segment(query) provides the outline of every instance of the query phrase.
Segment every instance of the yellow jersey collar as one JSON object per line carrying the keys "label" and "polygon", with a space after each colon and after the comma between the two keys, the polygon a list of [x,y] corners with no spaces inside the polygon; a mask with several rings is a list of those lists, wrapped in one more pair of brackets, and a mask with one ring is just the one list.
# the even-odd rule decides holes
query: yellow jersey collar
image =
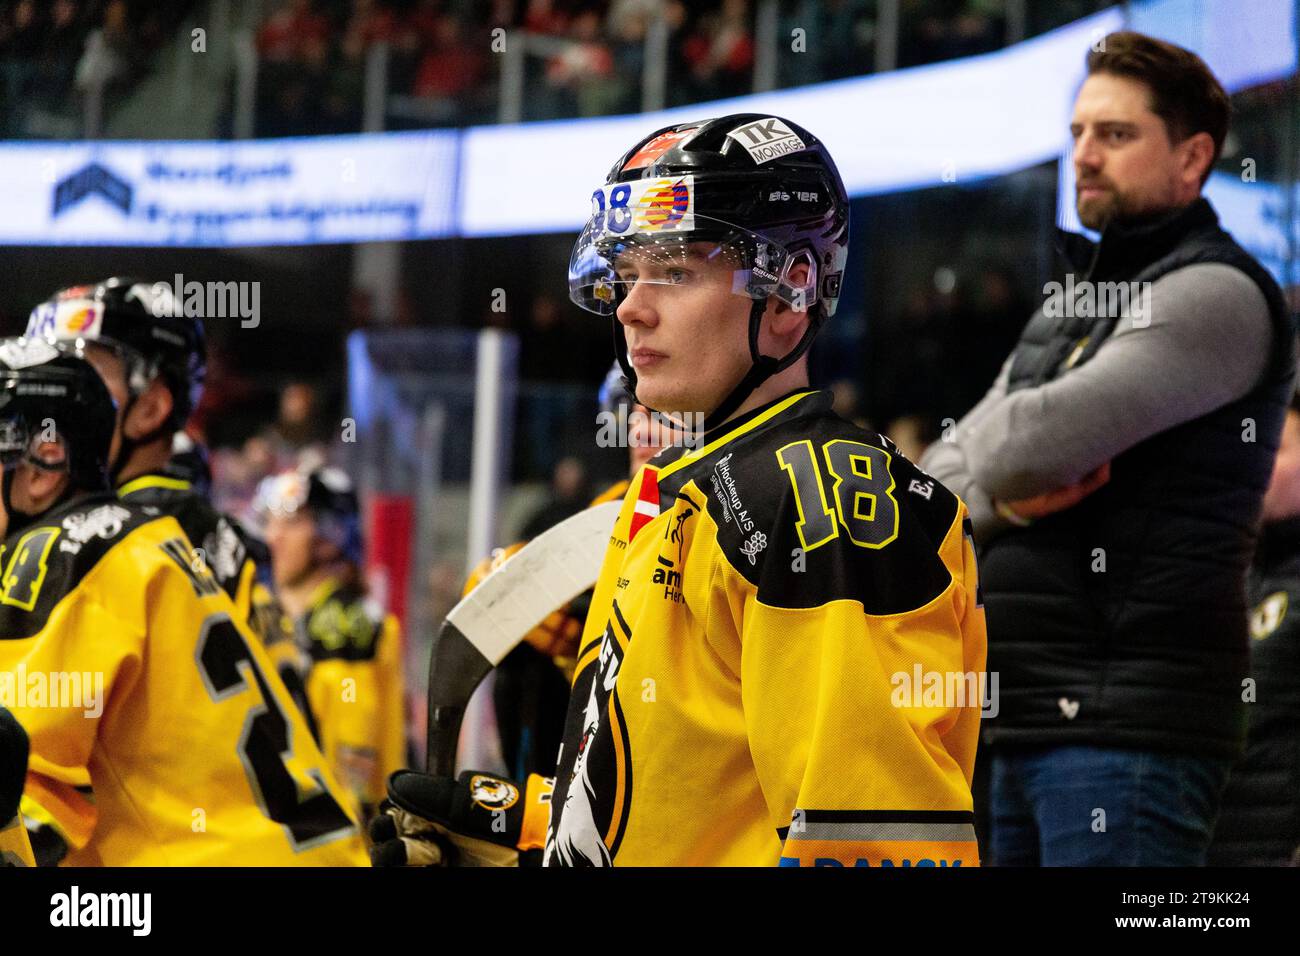
{"label": "yellow jersey collar", "polygon": [[659,477],[664,478],[696,461],[705,458],[727,443],[760,427],[806,399],[819,394],[819,389],[802,388],[747,413],[739,418],[723,423],[702,437],[702,445],[687,452],[677,459],[658,470]]}
{"label": "yellow jersey collar", "polygon": [[192,490],[192,483],[188,481],[157,474],[147,474],[125,482],[116,489],[117,497],[124,498],[138,491],[149,489],[163,489],[179,491],[187,491]]}

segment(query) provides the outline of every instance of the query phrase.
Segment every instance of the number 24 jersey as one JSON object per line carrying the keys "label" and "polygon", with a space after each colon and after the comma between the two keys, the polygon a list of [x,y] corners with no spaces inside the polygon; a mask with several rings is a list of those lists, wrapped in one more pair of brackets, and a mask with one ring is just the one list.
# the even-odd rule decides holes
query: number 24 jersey
{"label": "number 24 jersey", "polygon": [[194,559],[192,548],[174,517],[157,517],[104,492],[58,508],[5,540],[0,556],[0,683],[32,743],[22,811],[29,820],[54,826],[69,844],[68,864],[79,865],[365,865],[362,838],[311,735],[261,646],[209,570]]}

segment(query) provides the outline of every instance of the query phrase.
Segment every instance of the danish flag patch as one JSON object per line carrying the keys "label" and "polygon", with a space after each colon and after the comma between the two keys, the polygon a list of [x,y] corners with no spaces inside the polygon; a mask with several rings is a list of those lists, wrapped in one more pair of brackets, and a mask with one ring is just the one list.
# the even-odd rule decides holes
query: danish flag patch
{"label": "danish flag patch", "polygon": [[647,467],[642,471],[642,478],[629,529],[629,541],[634,540],[641,529],[659,515],[660,509],[657,471]]}

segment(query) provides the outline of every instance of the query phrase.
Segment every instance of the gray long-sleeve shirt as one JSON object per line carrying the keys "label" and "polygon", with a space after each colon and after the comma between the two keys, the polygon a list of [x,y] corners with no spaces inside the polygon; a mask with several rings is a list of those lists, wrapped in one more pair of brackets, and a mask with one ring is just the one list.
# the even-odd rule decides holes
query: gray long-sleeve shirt
{"label": "gray long-sleeve shirt", "polygon": [[920,466],[967,502],[978,540],[986,540],[1008,525],[995,511],[994,499],[1012,501],[1073,484],[1096,468],[1149,437],[1203,415],[1246,394],[1259,380],[1271,352],[1272,326],[1264,294],[1244,272],[1224,264],[1205,263],[1174,270],[1153,283],[1144,313],[1120,319],[1111,335],[1088,362],[1040,386],[1007,392],[1010,358],[987,395],[923,455]]}

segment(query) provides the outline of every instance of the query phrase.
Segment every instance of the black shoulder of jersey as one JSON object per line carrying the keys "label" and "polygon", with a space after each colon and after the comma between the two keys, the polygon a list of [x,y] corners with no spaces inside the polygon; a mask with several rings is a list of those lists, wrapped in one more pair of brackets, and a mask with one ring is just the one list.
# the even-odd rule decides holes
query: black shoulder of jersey
{"label": "black shoulder of jersey", "polygon": [[958,511],[958,498],[904,457],[889,439],[858,427],[831,412],[829,392],[811,393],[771,419],[730,439],[660,483],[661,505],[690,482],[718,528],[719,545],[730,564],[757,589],[759,601],[777,607],[808,608],[843,599],[859,601],[870,614],[902,613],[923,606],[949,586],[952,577],[938,553]]}
{"label": "black shoulder of jersey", "polygon": [[258,569],[260,577],[265,577],[269,572],[271,557],[269,547],[263,539],[250,532],[241,522],[228,515],[224,516],[239,537],[244,546],[248,557]]}
{"label": "black shoulder of jersey", "polygon": [[77,587],[86,576],[128,533],[160,516],[118,498],[109,491],[85,496],[51,510],[34,522],[6,538],[0,548],[0,639],[18,639],[33,636],[43,628],[53,608]]}
{"label": "black shoulder of jersey", "polygon": [[29,755],[29,740],[25,731],[14,716],[4,707],[0,705],[0,828],[12,820],[18,812],[23,790]]}
{"label": "black shoulder of jersey", "polygon": [[252,539],[238,522],[218,511],[205,497],[191,489],[180,489],[163,486],[146,486],[122,496],[122,500],[175,517],[194,547],[203,550],[203,559],[224,590],[232,597],[237,593],[245,561],[266,564],[257,557],[264,552],[264,546]]}
{"label": "black shoulder of jersey", "polygon": [[355,585],[347,584],[336,589],[308,611],[305,621],[306,635],[310,642],[309,651],[313,660],[339,659],[353,661],[371,660],[376,656],[379,639],[382,633],[383,615],[378,606],[368,599],[362,589]]}

